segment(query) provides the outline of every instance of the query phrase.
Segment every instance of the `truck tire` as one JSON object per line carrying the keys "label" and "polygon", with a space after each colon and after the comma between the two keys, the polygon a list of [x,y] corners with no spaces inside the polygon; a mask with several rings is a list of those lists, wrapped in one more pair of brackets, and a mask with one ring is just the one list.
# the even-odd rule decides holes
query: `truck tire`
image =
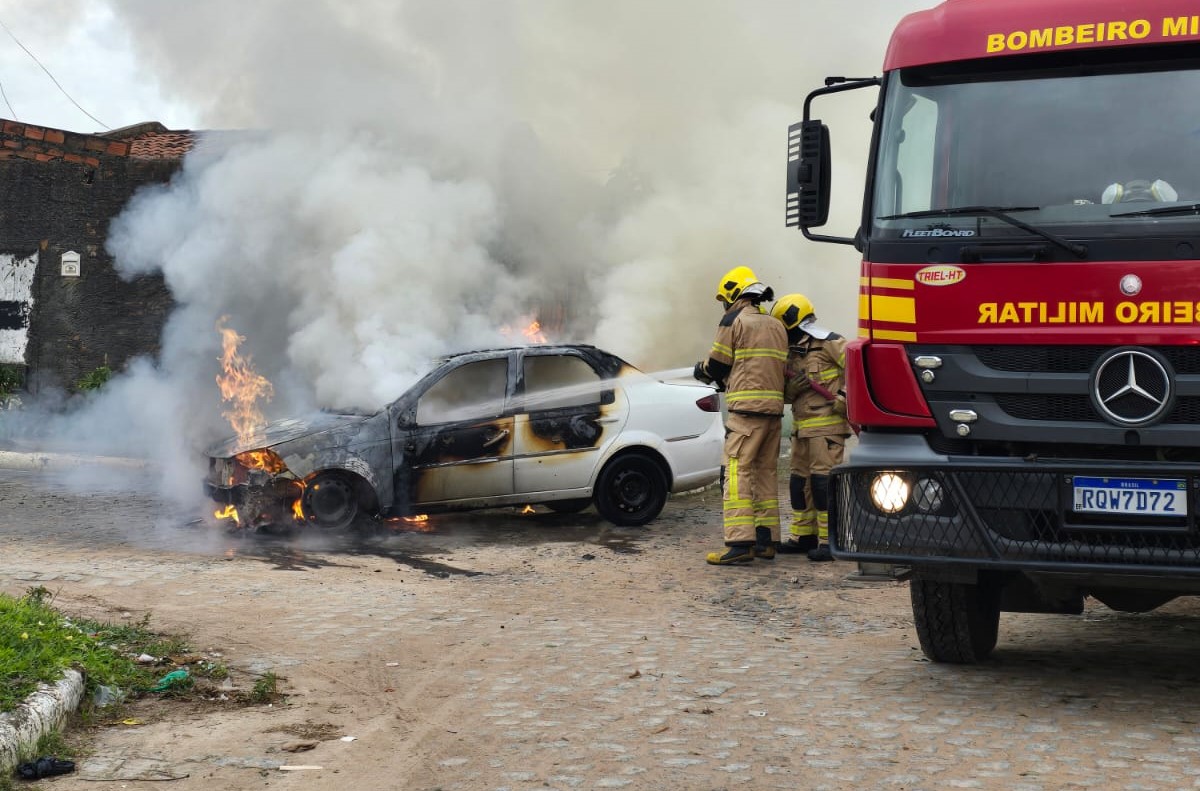
{"label": "truck tire", "polygon": [[932,661],[959,664],[972,664],[987,658],[997,643],[1000,607],[999,587],[989,580],[982,580],[977,584],[946,582],[914,576],[909,586],[915,627],[923,653]]}

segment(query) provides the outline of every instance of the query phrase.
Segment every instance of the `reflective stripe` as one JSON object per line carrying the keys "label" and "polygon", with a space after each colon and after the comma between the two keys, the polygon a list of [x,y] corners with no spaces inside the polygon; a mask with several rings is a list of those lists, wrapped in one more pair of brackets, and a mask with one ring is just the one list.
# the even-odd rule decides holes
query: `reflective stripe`
{"label": "reflective stripe", "polygon": [[712,351],[723,354],[726,356],[733,356],[733,351],[731,347],[715,342],[712,346]]}
{"label": "reflective stripe", "polygon": [[737,401],[759,399],[778,400],[782,402],[783,398],[783,391],[753,390],[737,391],[728,393],[727,398],[728,403]]}
{"label": "reflective stripe", "polygon": [[749,509],[753,508],[753,503],[749,500],[737,500],[731,499],[724,502],[724,510]]}
{"label": "reflective stripe", "polygon": [[841,369],[837,368],[832,368],[828,369],[824,369],[818,372],[817,376],[820,381],[827,382],[836,379],[841,374]]}
{"label": "reflective stripe", "polygon": [[738,349],[734,354],[734,358],[738,360],[757,358],[772,358],[787,361],[788,354],[786,350],[771,348],[746,348],[744,349]]}
{"label": "reflective stripe", "polygon": [[814,428],[839,425],[845,422],[845,418],[837,415],[829,415],[802,419],[793,421],[793,430],[799,430],[809,428]]}
{"label": "reflective stripe", "polygon": [[733,501],[739,500],[738,493],[738,467],[736,458],[730,458],[727,463],[726,476],[726,491],[728,495],[728,500]]}

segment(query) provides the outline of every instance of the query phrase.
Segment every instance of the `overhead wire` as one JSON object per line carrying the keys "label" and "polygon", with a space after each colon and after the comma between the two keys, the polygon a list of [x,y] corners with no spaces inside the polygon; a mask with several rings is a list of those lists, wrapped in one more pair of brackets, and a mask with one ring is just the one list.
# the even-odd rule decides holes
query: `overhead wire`
{"label": "overhead wire", "polygon": [[12,39],[46,74],[65,97],[78,109],[93,121],[106,130],[112,130],[109,126],[105,124],[81,106],[63,87],[54,76],[38,59],[15,35],[1,19],[0,26]]}
{"label": "overhead wire", "polygon": [[9,100],[3,86],[3,82],[0,82],[0,97],[2,97],[6,105],[13,120],[19,120],[16,113]]}

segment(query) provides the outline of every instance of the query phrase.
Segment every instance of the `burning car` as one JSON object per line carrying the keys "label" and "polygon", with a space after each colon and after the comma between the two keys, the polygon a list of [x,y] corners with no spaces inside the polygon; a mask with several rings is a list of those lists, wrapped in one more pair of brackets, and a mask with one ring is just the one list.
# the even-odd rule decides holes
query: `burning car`
{"label": "burning car", "polygon": [[620,526],[644,526],[660,513],[669,494],[705,486],[719,478],[723,436],[718,397],[712,388],[698,383],[659,381],[607,352],[588,345],[541,345],[464,353],[447,358],[391,404],[374,414],[322,414],[314,419],[277,421],[246,437],[227,440],[210,449],[206,491],[242,527],[305,523],[332,530],[345,529],[364,516],[390,517],[526,504],[543,504],[556,512],[577,512],[594,503],[601,516]]}

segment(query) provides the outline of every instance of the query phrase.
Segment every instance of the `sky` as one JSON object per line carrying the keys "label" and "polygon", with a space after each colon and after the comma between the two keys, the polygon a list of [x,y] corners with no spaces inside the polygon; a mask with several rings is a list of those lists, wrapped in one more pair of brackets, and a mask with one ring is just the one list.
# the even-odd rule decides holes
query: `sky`
{"label": "sky", "polygon": [[[649,371],[680,368],[705,357],[721,310],[714,299],[717,279],[735,265],[750,265],[778,295],[800,291],[814,301],[821,324],[855,335],[858,258],[852,247],[814,244],[783,224],[787,125],[801,118],[804,96],[828,74],[877,75],[891,28],[906,13],[928,4],[911,0],[324,0],[54,0],[46,5],[0,0],[0,19],[84,109],[76,108],[10,36],[0,30],[1,113],[30,123],[90,133],[155,119],[173,129],[216,130],[170,183],[138,194],[110,229],[108,249],[123,276],[162,275],[178,303],[164,334],[161,360],[131,364],[96,408],[119,437],[181,456],[226,432],[212,385],[222,317],[245,338],[245,350],[276,387],[268,418],[315,407],[374,409],[401,394],[440,353],[512,343],[511,329],[538,317],[554,340],[592,342]],[[834,210],[826,232],[849,236],[857,223],[873,95],[823,99],[834,140]],[[145,419],[146,399],[163,404],[161,419]],[[184,430],[171,419],[180,410],[192,417]]]}

